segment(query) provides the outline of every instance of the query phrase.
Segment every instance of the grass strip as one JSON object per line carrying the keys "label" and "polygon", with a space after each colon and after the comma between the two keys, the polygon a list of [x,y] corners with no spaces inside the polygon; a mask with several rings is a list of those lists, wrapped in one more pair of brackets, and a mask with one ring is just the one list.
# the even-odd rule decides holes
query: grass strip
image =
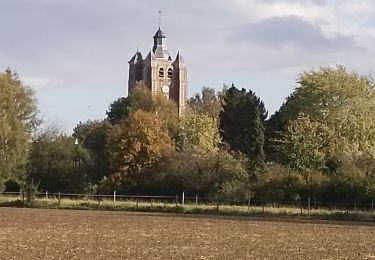
{"label": "grass strip", "polygon": [[50,209],[90,210],[117,211],[142,212],[169,213],[190,214],[213,215],[238,216],[263,217],[278,217],[305,219],[327,220],[350,221],[375,222],[375,212],[367,211],[346,211],[340,210],[312,209],[309,211],[306,209],[287,207],[274,207],[270,206],[264,207],[250,206],[252,207],[233,205],[225,205],[201,204],[197,205],[193,204],[186,204],[183,206],[180,204],[165,203],[158,201],[148,201],[120,200],[115,202],[111,200],[87,200],[81,199],[77,200],[71,199],[59,199],[55,198],[45,199],[38,199],[31,205],[25,205],[20,198],[14,197],[0,196],[0,207],[24,207]]}

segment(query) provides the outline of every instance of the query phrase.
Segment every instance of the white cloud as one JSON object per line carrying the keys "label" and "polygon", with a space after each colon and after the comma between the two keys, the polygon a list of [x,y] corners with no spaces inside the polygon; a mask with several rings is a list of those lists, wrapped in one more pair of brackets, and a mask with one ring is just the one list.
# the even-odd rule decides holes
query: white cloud
{"label": "white cloud", "polygon": [[51,79],[47,78],[30,76],[22,76],[21,79],[24,84],[30,87],[35,90],[40,90],[47,87],[52,84],[53,81]]}

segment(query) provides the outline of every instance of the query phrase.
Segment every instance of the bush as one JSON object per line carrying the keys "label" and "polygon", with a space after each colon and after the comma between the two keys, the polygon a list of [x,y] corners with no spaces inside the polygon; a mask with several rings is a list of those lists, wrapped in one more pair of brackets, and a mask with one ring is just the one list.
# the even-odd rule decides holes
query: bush
{"label": "bush", "polygon": [[215,152],[206,154],[190,151],[188,152],[176,152],[170,156],[163,159],[155,169],[150,170],[143,172],[143,178],[144,182],[141,186],[141,192],[151,194],[168,194],[173,195],[185,192],[185,194],[198,194],[201,196],[221,197],[239,199],[244,199],[249,192],[248,179],[248,175],[246,171],[246,161],[243,157],[233,155],[225,151]]}

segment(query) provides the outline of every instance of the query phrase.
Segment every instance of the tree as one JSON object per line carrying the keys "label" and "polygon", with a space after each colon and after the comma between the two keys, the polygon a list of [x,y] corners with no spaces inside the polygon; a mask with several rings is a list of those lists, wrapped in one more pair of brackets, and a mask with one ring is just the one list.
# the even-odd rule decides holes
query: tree
{"label": "tree", "polygon": [[145,180],[145,184],[143,189],[156,194],[179,194],[183,192],[186,194],[198,194],[201,196],[207,196],[230,199],[245,199],[249,192],[248,177],[246,170],[246,158],[239,156],[235,156],[223,150],[213,153],[207,153],[203,154],[196,151],[185,151],[172,153],[166,157],[162,158],[155,168],[150,172],[145,173],[150,177]]}
{"label": "tree", "polygon": [[[326,201],[363,201],[372,197],[374,184],[373,169],[373,162],[371,158],[375,158],[375,117],[371,111],[375,111],[375,91],[373,82],[370,78],[347,72],[342,66],[335,68],[324,68],[304,73],[299,77],[298,86],[281,107],[279,111],[272,116],[268,124],[268,138],[273,137],[272,144],[274,158],[278,161],[298,172],[307,183],[305,189],[314,186],[316,197]],[[326,179],[317,186],[312,181],[323,174]]]}
{"label": "tree", "polygon": [[375,91],[373,81],[367,77],[360,76],[355,73],[349,73],[342,67],[337,68],[321,68],[320,70],[303,73],[299,78],[298,82],[299,86],[295,90],[287,99],[278,113],[274,116],[272,125],[274,128],[271,132],[276,133],[276,138],[280,138],[280,134],[287,131],[287,126],[294,120],[298,120],[298,116],[302,113],[306,116],[308,116],[310,121],[324,126],[333,134],[330,138],[329,147],[326,149],[328,158],[337,153],[362,154],[360,153],[375,151],[375,117],[372,111],[375,111]]}
{"label": "tree", "polygon": [[278,142],[278,148],[277,150],[280,161],[285,164],[296,170],[303,171],[325,170],[327,157],[329,153],[328,150],[331,142],[334,142],[333,132],[324,124],[317,122],[312,122],[309,117],[302,114],[295,120],[291,121],[288,126],[287,131],[283,133],[281,138]]}
{"label": "tree", "polygon": [[32,144],[32,147],[28,164],[28,180],[39,184],[39,188],[44,191],[55,192],[82,193],[86,187],[87,181],[86,177],[92,168],[92,160],[87,150],[83,148],[80,144],[76,144],[74,138],[59,133],[55,131],[45,131],[37,137]]}
{"label": "tree", "polygon": [[113,127],[110,131],[108,136],[107,149],[109,156],[112,172],[114,172],[113,178],[117,183],[121,185],[129,183],[143,169],[152,167],[164,156],[175,150],[174,144],[168,134],[167,130],[163,125],[161,120],[156,113],[137,110],[131,114],[127,120]]}
{"label": "tree", "polygon": [[142,84],[138,84],[129,96],[125,98],[121,98],[113,102],[110,106],[109,111],[107,111],[107,118],[110,123],[114,125],[122,122],[128,119],[131,114],[132,113],[138,110],[143,110],[141,111],[156,113],[161,120],[162,124],[166,127],[170,135],[174,138],[178,135],[178,110],[176,104],[171,100],[166,99],[163,95],[157,95],[154,97],[152,97],[150,90]]}
{"label": "tree", "polygon": [[18,181],[24,178],[25,174],[25,168],[31,144],[32,135],[37,125],[37,109],[33,91],[29,88],[23,85],[19,79],[17,74],[13,73],[8,69],[4,73],[0,73],[0,159],[0,186],[6,181],[10,179]]}
{"label": "tree", "polygon": [[199,114],[195,112],[188,111],[181,117],[180,122],[180,137],[186,139],[182,141],[184,144],[179,146],[180,150],[192,150],[199,151],[203,153],[206,153],[218,151],[221,140],[218,127],[217,119],[208,115],[204,114]]}
{"label": "tree", "polygon": [[187,105],[189,109],[190,110],[196,113],[206,115],[214,118],[218,118],[222,106],[221,101],[221,97],[219,93],[216,93],[215,89],[207,87],[203,87],[201,93],[197,93],[191,98],[187,101]]}
{"label": "tree", "polygon": [[118,99],[111,103],[108,111],[106,112],[108,121],[112,124],[117,124],[126,119],[130,116],[131,112],[136,110],[141,109],[145,111],[155,111],[156,104],[152,98],[151,93],[145,86],[141,85],[137,85],[132,93],[127,97],[122,97]]}
{"label": "tree", "polygon": [[125,98],[123,97],[118,99],[110,104],[109,110],[106,112],[108,121],[112,124],[116,124],[127,119],[131,113],[138,110],[142,110],[148,112],[154,112],[158,113],[161,118],[165,120],[172,118],[177,118],[178,114],[177,115],[178,110],[176,104],[172,101],[167,99],[162,95],[157,95],[153,98],[150,91],[147,87],[142,84],[138,84],[129,96]]}
{"label": "tree", "polygon": [[263,102],[250,89],[247,93],[245,89],[239,90],[234,86],[232,84],[232,87],[223,91],[223,108],[220,114],[220,129],[223,141],[229,145],[231,149],[245,154],[250,158],[256,161],[263,161],[264,157],[263,144],[264,146],[264,122],[267,116],[267,113]]}
{"label": "tree", "polygon": [[80,122],[74,129],[73,137],[77,139],[79,144],[90,152],[90,154],[93,160],[93,166],[92,170],[88,172],[88,181],[92,184],[98,185],[103,178],[111,174],[109,166],[109,161],[106,150],[106,145],[108,137],[108,133],[112,126],[108,121],[102,120],[103,121],[97,120],[92,121],[90,120],[84,123]]}

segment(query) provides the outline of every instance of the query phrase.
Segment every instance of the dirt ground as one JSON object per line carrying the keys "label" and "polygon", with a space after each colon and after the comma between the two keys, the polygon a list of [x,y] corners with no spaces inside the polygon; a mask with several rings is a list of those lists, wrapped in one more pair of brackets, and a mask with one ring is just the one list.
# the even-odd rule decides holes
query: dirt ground
{"label": "dirt ground", "polygon": [[352,223],[307,222],[237,218],[180,216],[171,214],[150,214],[113,212],[55,210],[33,209],[0,208],[0,259],[228,259],[375,259],[375,225]]}

